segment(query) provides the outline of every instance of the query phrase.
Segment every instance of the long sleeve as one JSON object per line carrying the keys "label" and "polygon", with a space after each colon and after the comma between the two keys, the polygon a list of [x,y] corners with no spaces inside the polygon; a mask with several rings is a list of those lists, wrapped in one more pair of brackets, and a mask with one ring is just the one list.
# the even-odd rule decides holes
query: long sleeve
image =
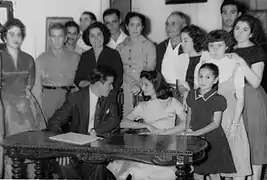
{"label": "long sleeve", "polygon": [[146,70],[155,70],[156,64],[156,50],[155,46],[152,42],[148,42],[146,46],[147,57],[146,58]]}
{"label": "long sleeve", "polygon": [[30,89],[32,89],[35,84],[35,78],[36,80],[35,75],[36,74],[35,63],[33,59],[32,59],[30,64],[29,67],[29,75],[27,85],[29,88]]}
{"label": "long sleeve", "polygon": [[[97,134],[99,135],[103,135],[109,133],[111,133],[118,128],[119,128],[120,120],[119,116],[118,115],[118,111],[116,103],[111,103],[109,106],[109,107],[102,117],[99,124],[95,125],[95,129]],[[100,120],[96,120],[94,121],[98,121]]]}
{"label": "long sleeve", "polygon": [[74,81],[75,85],[79,87],[79,83],[84,80],[89,80],[89,76],[87,75],[89,71],[86,67],[88,67],[88,65],[87,61],[89,61],[88,54],[87,54],[88,52],[84,53],[83,53],[78,64],[75,75]]}
{"label": "long sleeve", "polygon": [[64,126],[71,121],[72,117],[72,112],[75,105],[73,102],[72,98],[76,98],[74,96],[74,94],[71,94],[66,100],[60,108],[61,109],[56,110],[52,117],[48,120],[48,129],[53,132],[60,133],[62,132],[62,127]]}
{"label": "long sleeve", "polygon": [[35,74],[34,78],[35,80],[34,84],[32,88],[32,93],[33,93],[41,106],[42,102],[41,98],[42,92],[42,74],[43,70],[41,62],[39,59],[37,59],[35,65],[35,71],[34,75]]}
{"label": "long sleeve", "polygon": [[116,51],[114,51],[114,60],[115,64],[113,65],[114,69],[116,72],[117,76],[115,82],[115,89],[118,90],[121,86],[123,82],[123,69],[122,60],[120,54]]}

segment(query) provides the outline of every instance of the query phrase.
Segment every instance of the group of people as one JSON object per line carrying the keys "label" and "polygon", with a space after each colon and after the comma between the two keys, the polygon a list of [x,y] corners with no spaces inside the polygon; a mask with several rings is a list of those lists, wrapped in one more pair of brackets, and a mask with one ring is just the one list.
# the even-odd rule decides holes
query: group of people
{"label": "group of people", "polygon": [[[208,156],[205,161],[194,166],[194,179],[208,178],[217,180],[221,178],[241,180],[248,178],[252,180],[260,180],[263,165],[267,163],[267,94],[261,86],[265,61],[267,56],[261,46],[262,38],[258,19],[241,11],[239,4],[232,0],[226,0],[221,4],[222,29],[208,32],[191,23],[188,15],[177,11],[171,13],[166,20],[165,27],[168,38],[158,45],[145,37],[146,25],[146,16],[136,12],[129,12],[124,19],[125,33],[121,27],[122,22],[119,9],[107,9],[103,14],[103,23],[99,21],[93,13],[87,11],[82,13],[79,26],[75,21],[70,21],[65,24],[55,23],[48,28],[50,49],[41,54],[35,61],[31,56],[20,49],[25,36],[25,25],[18,19],[8,20],[1,29],[1,38],[6,45],[1,54],[1,95],[0,140],[9,135],[31,130],[37,131],[47,129],[56,133],[73,132],[105,136],[120,132],[120,128],[140,129],[145,127],[151,134],[172,135],[185,134],[191,136],[201,136],[209,142]],[[130,177],[134,179],[175,179],[175,167],[163,167],[130,161],[120,160],[98,164],[77,162],[71,157],[67,164],[60,163],[61,177],[73,179],[113,179],[124,180]],[[5,178],[11,178],[11,159],[5,156],[0,148]],[[119,115],[118,93],[121,87],[123,91],[123,120]],[[32,172],[34,168],[30,166],[27,171]]]}

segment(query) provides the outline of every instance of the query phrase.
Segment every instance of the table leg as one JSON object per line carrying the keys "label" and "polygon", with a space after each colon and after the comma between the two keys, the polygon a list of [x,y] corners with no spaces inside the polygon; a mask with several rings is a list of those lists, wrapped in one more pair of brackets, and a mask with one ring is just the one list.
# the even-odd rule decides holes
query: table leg
{"label": "table leg", "polygon": [[35,167],[34,165],[35,171],[35,179],[42,179],[42,161],[40,160],[36,160],[35,163]]}
{"label": "table leg", "polygon": [[46,159],[48,160],[44,160],[44,172],[45,170],[44,174],[44,178],[47,179],[51,179],[54,177],[52,176],[53,170],[53,166],[52,168],[53,164],[53,160],[51,159]]}
{"label": "table leg", "polygon": [[23,165],[24,159],[20,157],[19,156],[18,149],[14,148],[12,148],[9,153],[10,158],[11,156],[12,162],[12,179],[22,179],[23,173]]}
{"label": "table leg", "polygon": [[188,165],[182,162],[177,162],[176,165],[176,169],[177,169],[176,173],[175,173],[177,177],[176,180],[193,180],[192,173],[192,169],[191,171],[190,165]]}

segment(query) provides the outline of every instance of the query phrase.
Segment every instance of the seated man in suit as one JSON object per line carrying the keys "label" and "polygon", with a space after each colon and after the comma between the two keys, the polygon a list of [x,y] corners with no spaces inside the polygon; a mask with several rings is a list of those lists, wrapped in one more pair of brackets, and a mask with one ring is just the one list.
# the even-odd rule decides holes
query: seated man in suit
{"label": "seated man in suit", "polygon": [[[106,136],[116,131],[119,127],[120,121],[116,104],[110,100],[109,94],[113,88],[113,84],[116,73],[110,68],[104,65],[100,65],[92,71],[90,78],[90,83],[91,85],[84,88],[79,91],[69,95],[61,108],[57,110],[54,114],[48,121],[48,130],[58,133],[63,133],[63,130],[66,125],[70,126],[68,131],[85,134],[92,134],[96,133],[97,135]],[[62,174],[64,178],[73,179],[108,179],[109,174],[105,164],[79,163],[74,162],[72,158],[69,164],[61,166]]]}

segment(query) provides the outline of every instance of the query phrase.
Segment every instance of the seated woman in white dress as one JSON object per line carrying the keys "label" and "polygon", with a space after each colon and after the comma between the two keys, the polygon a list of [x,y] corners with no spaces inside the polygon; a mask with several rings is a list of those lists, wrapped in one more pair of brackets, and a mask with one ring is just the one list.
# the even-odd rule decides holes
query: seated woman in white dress
{"label": "seated woman in white dress", "polygon": [[[149,98],[149,101],[140,102],[128,115],[121,123],[120,126],[122,128],[127,128],[136,129],[145,128],[152,134],[177,134],[181,133],[185,131],[186,123],[186,114],[181,103],[170,95],[166,90],[167,90],[166,84],[163,79],[161,74],[156,71],[142,71],[140,77],[143,85],[142,86],[143,95]],[[120,160],[116,160],[108,165],[108,169],[113,173],[117,180],[124,180],[130,175],[132,176],[132,180],[173,180],[176,178],[175,174],[176,168],[171,166],[167,167],[146,164],[132,161]],[[175,127],[175,121],[177,115],[180,120],[180,124]],[[134,122],[138,119],[143,119],[143,122]]]}

